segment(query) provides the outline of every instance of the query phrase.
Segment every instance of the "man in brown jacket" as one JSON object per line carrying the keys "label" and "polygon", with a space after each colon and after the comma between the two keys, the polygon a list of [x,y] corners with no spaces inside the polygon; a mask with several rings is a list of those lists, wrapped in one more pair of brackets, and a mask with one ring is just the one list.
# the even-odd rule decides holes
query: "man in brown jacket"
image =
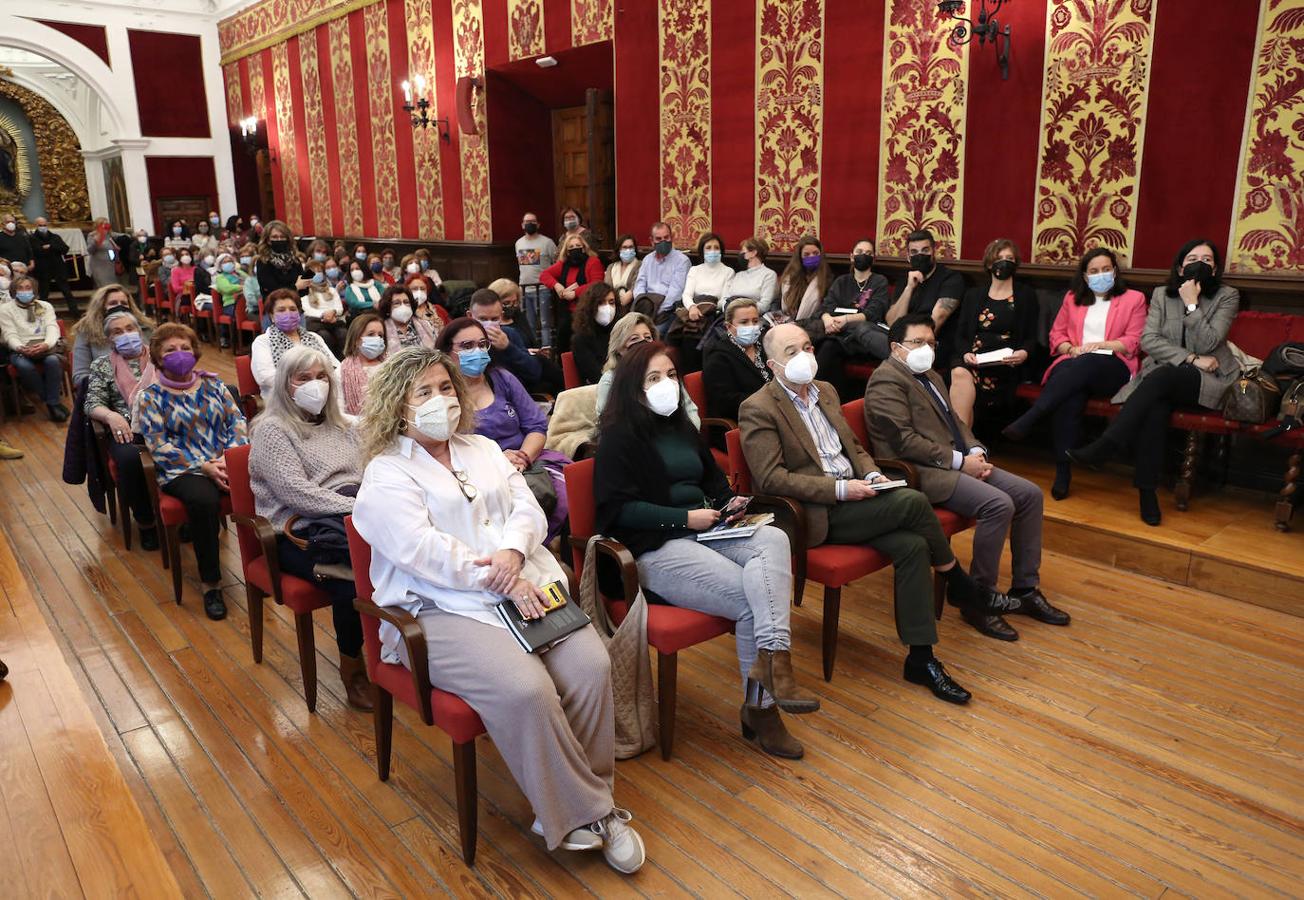
{"label": "man in brown jacket", "polygon": [[979,587],[958,564],[928,500],[920,492],[906,488],[878,492],[874,484],[886,481],[871,456],[859,444],[841,412],[837,394],[830,384],[813,380],[817,369],[812,344],[804,329],[788,323],[769,330],[763,346],[775,379],[743,402],[739,417],[743,448],[757,491],[792,498],[804,505],[810,547],[825,543],[866,544],[892,558],[894,569],[895,614],[899,638],[910,648],[903,672],[907,681],[928,686],[938,698],[957,703],[965,703],[971,695],[950,678],[931,650],[938,639],[933,611],[931,567],[946,577],[952,600],[985,614],[993,603],[1009,605],[1010,599]]}
{"label": "man in brown jacket", "polygon": [[[935,345],[933,319],[922,314],[898,318],[889,329],[892,354],[871,376],[866,390],[865,415],[873,447],[881,454],[914,463],[918,471],[920,487],[931,502],[977,521],[971,566],[974,580],[994,591],[1006,535],[1010,534],[1013,567],[1011,598],[1016,601],[1007,611],[1023,613],[1049,624],[1068,625],[1069,615],[1051,606],[1038,587],[1042,540],[1042,491],[1037,485],[990,464],[986,449],[960,417],[953,413],[947,386],[932,368]],[[1003,640],[1017,640],[1017,632],[998,614],[969,609],[963,610],[964,619],[983,634]]]}

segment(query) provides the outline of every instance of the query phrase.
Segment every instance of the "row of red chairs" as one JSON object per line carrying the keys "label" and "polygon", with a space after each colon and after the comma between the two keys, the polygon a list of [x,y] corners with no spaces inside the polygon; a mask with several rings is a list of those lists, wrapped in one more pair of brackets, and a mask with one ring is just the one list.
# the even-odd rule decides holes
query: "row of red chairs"
{"label": "row of red chairs", "polygon": [[144,311],[159,320],[165,317],[193,326],[205,322],[210,335],[215,341],[223,326],[232,330],[233,352],[238,356],[244,353],[246,342],[250,344],[261,331],[261,323],[264,317],[263,300],[259,301],[257,321],[248,317],[246,302],[243,297],[238,297],[234,309],[234,315],[226,315],[218,303],[210,303],[206,309],[196,309],[192,301],[194,293],[193,281],[186,282],[186,292],[170,297],[161,279],[155,278],[151,282],[144,274],[139,279],[139,294]]}

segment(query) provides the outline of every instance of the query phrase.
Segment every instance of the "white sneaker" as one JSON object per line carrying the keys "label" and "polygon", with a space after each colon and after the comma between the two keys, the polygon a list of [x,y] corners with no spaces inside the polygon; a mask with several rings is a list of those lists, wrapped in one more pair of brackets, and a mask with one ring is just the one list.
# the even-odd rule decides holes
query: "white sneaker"
{"label": "white sneaker", "polygon": [[[573,851],[599,850],[603,845],[603,838],[593,831],[591,826],[583,826],[573,830],[564,837],[562,843],[558,846],[562,849]],[[531,826],[531,832],[540,837],[544,836],[543,828],[540,822],[536,817]]]}
{"label": "white sneaker", "polygon": [[603,854],[608,864],[622,874],[633,874],[641,868],[646,858],[644,843],[640,835],[627,824],[632,818],[632,814],[627,810],[615,807],[610,815],[588,827],[594,833],[603,837]]}

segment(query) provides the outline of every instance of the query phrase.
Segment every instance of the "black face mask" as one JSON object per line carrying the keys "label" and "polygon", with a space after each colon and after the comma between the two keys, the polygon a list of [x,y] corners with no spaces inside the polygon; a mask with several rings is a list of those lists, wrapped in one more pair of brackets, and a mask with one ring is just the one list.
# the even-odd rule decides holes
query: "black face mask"
{"label": "black face mask", "polygon": [[532,222],[524,223],[523,229],[526,234],[532,235],[538,232],[539,228],[538,223]]}
{"label": "black face mask", "polygon": [[873,262],[873,257],[871,254],[859,253],[853,256],[853,265],[856,270],[862,272],[868,271],[871,267]]}
{"label": "black face mask", "polygon": [[910,256],[909,261],[911,270],[926,273],[930,271],[933,267],[933,254],[916,253]]}
{"label": "black face mask", "polygon": [[567,260],[570,265],[578,267],[584,264],[587,254],[583,249],[576,248],[567,251]]}
{"label": "black face mask", "polygon": [[672,248],[672,243],[669,239],[662,241],[657,241],[654,245],[654,249],[658,255],[665,256],[671,252]]}
{"label": "black face mask", "polygon": [[286,239],[273,239],[268,242],[271,249],[276,252],[281,253],[287,252],[289,249],[289,241]]}
{"label": "black face mask", "polygon": [[1213,268],[1207,263],[1203,261],[1194,261],[1184,266],[1181,273],[1183,280],[1193,279],[1202,285],[1207,283],[1213,278],[1214,272]]}
{"label": "black face mask", "polygon": [[1018,265],[1014,260],[1004,259],[1000,259],[993,263],[991,271],[995,278],[1004,280],[1010,278],[1014,274],[1017,269]]}

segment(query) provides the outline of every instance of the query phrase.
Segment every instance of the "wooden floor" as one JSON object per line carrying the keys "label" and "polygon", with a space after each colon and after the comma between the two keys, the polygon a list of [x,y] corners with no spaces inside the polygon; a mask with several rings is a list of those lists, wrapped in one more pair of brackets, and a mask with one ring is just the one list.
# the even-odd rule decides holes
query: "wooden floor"
{"label": "wooden floor", "polygon": [[[939,656],[976,698],[968,707],[951,707],[903,681],[885,574],[847,589],[837,670],[832,684],[819,681],[820,597],[814,588],[792,616],[798,674],[824,698],[821,713],[787,719],[808,752],[798,763],[765,757],[738,736],[735,662],[727,639],[681,653],[678,740],[671,763],[653,753],[619,764],[617,800],[632,809],[649,851],[649,864],[633,879],[615,875],[596,854],[547,853],[528,830],[532,815],[489,740],[480,740],[481,834],[476,866],[465,868],[457,850],[450,747],[404,709],[396,726],[392,779],[377,781],[370,718],[343,706],[328,615],[317,616],[321,693],[315,717],[304,709],[291,617],[270,613],[264,662],[252,665],[235,535],[225,535],[223,550],[230,617],[219,624],[204,619],[188,548],[185,605],[176,607],[157,554],[124,551],[120,536],[88,505],[84,489],[60,482],[62,432],[30,415],[3,428],[28,457],[0,465],[0,528],[18,564],[17,574],[0,563],[9,604],[0,609],[0,656],[20,662],[0,696],[0,844],[6,848],[0,891],[6,896],[116,892],[74,845],[61,805],[29,802],[36,785],[102,804],[103,778],[60,781],[52,765],[88,739],[67,714],[77,699],[39,678],[59,650],[145,823],[124,828],[140,848],[152,841],[171,869],[139,893],[229,896],[459,895],[936,896],[1299,896],[1304,851],[1304,619],[1052,552],[1043,567],[1044,589],[1075,618],[1064,630],[1016,619],[1023,639],[1010,645],[978,636],[950,611],[942,623]],[[32,603],[47,621],[52,644],[30,639]]]}

